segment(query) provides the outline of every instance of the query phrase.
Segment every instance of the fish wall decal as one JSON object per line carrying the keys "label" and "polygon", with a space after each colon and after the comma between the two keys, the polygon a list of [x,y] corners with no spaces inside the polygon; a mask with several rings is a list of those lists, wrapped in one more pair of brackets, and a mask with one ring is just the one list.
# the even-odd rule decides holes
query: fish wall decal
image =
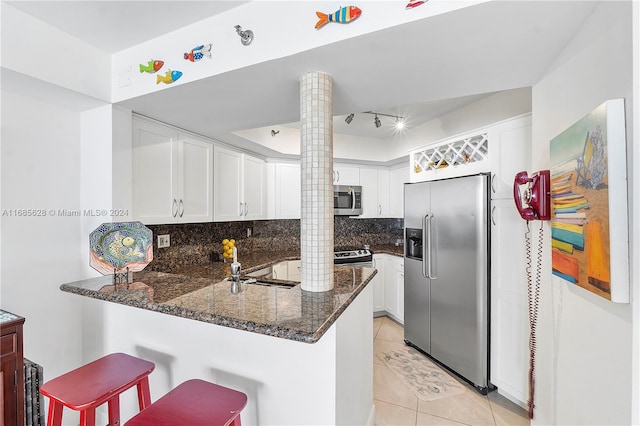
{"label": "fish wall decal", "polygon": [[157,75],[157,80],[156,84],[158,84],[162,82],[166,84],[170,84],[174,82],[179,79],[182,75],[183,73],[180,71],[172,71],[170,70],[166,72],[164,76],[160,75]]}
{"label": "fish wall decal", "polygon": [[142,64],[139,65],[139,69],[140,73],[144,73],[145,72],[150,73],[154,73],[161,69],[164,64],[164,62],[160,60],[150,60],[146,65]]}
{"label": "fish wall decal", "polygon": [[427,2],[429,0],[419,0],[415,1],[411,1],[406,5],[406,9],[411,9],[421,5]]}
{"label": "fish wall decal", "polygon": [[327,14],[320,12],[316,12],[316,14],[319,19],[315,26],[316,30],[330,22],[348,23],[354,20],[360,16],[362,11],[358,7],[354,6],[349,6],[347,7],[342,7],[337,11],[331,14]]}
{"label": "fish wall decal", "polygon": [[212,51],[212,44],[211,43],[205,44],[193,48],[190,52],[184,53],[184,59],[193,62],[201,60],[204,57],[211,59],[212,57],[211,49]]}

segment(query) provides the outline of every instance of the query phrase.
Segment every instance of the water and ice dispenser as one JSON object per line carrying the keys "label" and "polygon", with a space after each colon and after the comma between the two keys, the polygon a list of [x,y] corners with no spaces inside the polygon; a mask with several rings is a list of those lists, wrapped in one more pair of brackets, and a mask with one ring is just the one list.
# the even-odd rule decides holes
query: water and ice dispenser
{"label": "water and ice dispenser", "polygon": [[423,254],[423,250],[422,229],[416,228],[406,228],[405,245],[405,253],[406,257],[415,259],[422,260]]}

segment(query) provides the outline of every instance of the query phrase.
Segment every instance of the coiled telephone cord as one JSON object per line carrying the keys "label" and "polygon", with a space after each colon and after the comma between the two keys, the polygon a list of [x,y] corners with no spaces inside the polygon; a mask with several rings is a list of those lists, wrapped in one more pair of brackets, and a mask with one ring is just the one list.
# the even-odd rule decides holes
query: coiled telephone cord
{"label": "coiled telephone cord", "polygon": [[528,305],[530,331],[529,342],[530,359],[529,366],[529,387],[528,414],[530,419],[533,419],[534,413],[535,365],[536,339],[536,333],[540,293],[540,285],[542,265],[542,257],[543,225],[541,220],[539,229],[535,278],[535,284],[532,278],[531,239],[531,229],[527,220],[527,230],[525,234],[526,258],[526,266]]}

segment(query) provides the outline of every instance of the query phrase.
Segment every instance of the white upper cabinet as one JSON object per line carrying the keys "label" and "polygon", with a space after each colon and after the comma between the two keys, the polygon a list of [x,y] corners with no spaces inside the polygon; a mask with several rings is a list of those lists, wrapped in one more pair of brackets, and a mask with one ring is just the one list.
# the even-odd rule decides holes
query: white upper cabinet
{"label": "white upper cabinet", "polygon": [[200,140],[167,126],[134,117],[133,124],[133,151],[132,155],[133,165],[133,218],[147,224],[180,223],[212,221],[213,144]]}
{"label": "white upper cabinet", "polygon": [[506,120],[463,134],[440,141],[415,150],[410,153],[411,162],[410,181],[415,182],[433,180],[480,173],[492,173],[492,199],[512,197],[512,190],[513,178],[517,172],[528,169],[530,162],[531,130],[531,115],[527,114]]}
{"label": "white upper cabinet", "polygon": [[389,170],[386,168],[361,167],[360,170],[359,180],[363,190],[362,200],[363,208],[363,214],[358,217],[365,218],[377,218],[388,217],[389,213]]}
{"label": "white upper cabinet", "polygon": [[345,164],[334,163],[333,172],[333,183],[336,185],[360,185],[360,170],[358,166],[347,165]]}
{"label": "white upper cabinet", "polygon": [[513,180],[517,173],[525,170],[529,172],[532,133],[531,132],[531,115],[527,115],[501,123],[489,129],[488,133],[491,146],[492,172],[491,190],[493,199],[513,198]]}
{"label": "white upper cabinet", "polygon": [[389,217],[394,218],[404,218],[404,184],[409,182],[409,167],[402,167],[389,170]]}
{"label": "white upper cabinet", "polygon": [[181,204],[179,214],[179,221],[188,223],[195,222],[205,222],[213,220],[213,145],[208,142],[192,138],[181,138],[178,143],[179,179],[179,191],[182,195],[180,199]]}
{"label": "white upper cabinet", "polygon": [[263,160],[232,150],[216,146],[214,152],[214,221],[231,221],[261,219],[266,218],[266,165]]}
{"label": "white upper cabinet", "polygon": [[244,219],[250,220],[266,218],[266,165],[265,161],[242,153],[243,159],[242,165],[243,211]]}
{"label": "white upper cabinet", "polygon": [[275,190],[271,192],[275,199],[275,219],[299,219],[301,216],[301,167],[299,163],[277,163],[275,166]]}

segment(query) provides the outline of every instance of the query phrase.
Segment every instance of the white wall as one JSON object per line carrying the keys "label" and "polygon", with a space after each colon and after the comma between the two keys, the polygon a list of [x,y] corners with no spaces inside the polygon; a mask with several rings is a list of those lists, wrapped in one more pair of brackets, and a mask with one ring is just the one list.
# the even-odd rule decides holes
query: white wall
{"label": "white wall", "polygon": [[[60,284],[78,279],[81,270],[80,251],[80,216],[65,217],[58,214],[58,209],[77,210],[80,206],[80,116],[78,112],[2,91],[2,178],[2,211],[8,211],[2,218],[2,250],[0,261],[2,265],[0,306],[26,318],[24,329],[24,353],[26,357],[44,366],[45,378],[54,377],[77,366],[80,360],[82,318],[79,304],[68,295],[59,290]],[[11,215],[12,209],[43,209],[45,216],[29,217]]]}
{"label": "white wall", "polygon": [[421,147],[432,144],[440,140],[477,129],[512,117],[531,112],[531,88],[526,88],[517,89],[498,92],[471,104],[448,113],[407,131],[403,137],[393,141],[387,153],[388,159],[392,159],[402,157],[412,150]]}
{"label": "white wall", "polygon": [[[632,213],[629,218],[629,224],[631,231],[630,259],[635,259],[631,264],[631,283],[640,283],[640,266],[637,261],[640,255],[640,215],[636,213],[640,210],[640,171],[637,166],[640,162],[640,149],[634,149],[628,154],[632,165],[629,181],[631,188],[629,205]],[[633,312],[632,361],[633,365],[631,370],[632,380],[632,424],[640,424],[640,300],[637,285],[632,287],[631,301]],[[633,110],[637,112],[633,115],[633,128],[636,129],[633,143],[636,147],[640,145],[638,141],[640,137],[640,114],[636,113],[640,110],[640,2],[633,2],[632,18],[633,22],[633,91],[634,95]]]}
{"label": "white wall", "polygon": [[2,67],[84,94],[103,100],[110,100],[111,68],[111,60],[109,55],[85,42],[59,30],[20,11],[2,1]]}
{"label": "white wall", "polygon": [[[99,339],[87,339],[83,334],[87,319],[98,320],[101,312],[92,312],[92,316],[83,316],[83,305],[76,299],[58,289],[61,284],[97,274],[88,266],[88,234],[96,225],[111,218],[94,218],[83,215],[83,208],[109,208],[111,204],[111,108],[99,99],[108,99],[110,88],[110,56],[14,9],[2,2],[2,84],[1,209],[9,211],[1,220],[1,244],[0,307],[26,317],[25,328],[24,355],[44,367],[45,381],[86,363],[83,353],[87,345],[98,343]],[[37,217],[10,216],[11,209],[43,209],[46,215]],[[77,422],[77,416],[65,414],[65,424]],[[63,216],[59,210],[66,210],[73,216]]]}
{"label": "white wall", "polygon": [[[536,406],[534,424],[630,424],[632,411],[631,388],[632,349],[631,345],[633,330],[631,304],[615,304],[575,286],[551,279],[549,227],[545,224],[544,259],[538,334],[538,348],[536,382]],[[631,126],[633,114],[632,77],[632,37],[631,2],[602,2],[533,89],[533,133],[532,170],[549,168],[549,140],[608,99],[626,98],[627,146],[629,158],[638,144],[638,136]],[[638,283],[634,282],[633,290],[637,298]]]}

